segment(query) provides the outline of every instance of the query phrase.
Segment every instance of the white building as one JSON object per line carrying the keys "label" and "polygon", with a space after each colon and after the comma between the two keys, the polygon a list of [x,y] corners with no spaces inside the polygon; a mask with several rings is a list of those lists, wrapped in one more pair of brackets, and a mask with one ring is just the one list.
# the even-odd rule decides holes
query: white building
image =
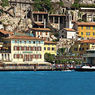
{"label": "white building", "polygon": [[63,32],[64,38],[71,39],[76,39],[76,37],[77,35],[75,30],[73,29],[68,28],[64,28],[64,34]]}

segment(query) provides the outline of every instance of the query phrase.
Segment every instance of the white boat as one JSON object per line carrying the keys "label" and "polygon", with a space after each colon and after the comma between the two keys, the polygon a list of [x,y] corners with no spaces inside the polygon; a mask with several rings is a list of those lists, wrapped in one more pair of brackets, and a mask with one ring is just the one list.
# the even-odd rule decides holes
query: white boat
{"label": "white boat", "polygon": [[75,71],[95,71],[95,66],[83,66],[79,68],[75,68]]}

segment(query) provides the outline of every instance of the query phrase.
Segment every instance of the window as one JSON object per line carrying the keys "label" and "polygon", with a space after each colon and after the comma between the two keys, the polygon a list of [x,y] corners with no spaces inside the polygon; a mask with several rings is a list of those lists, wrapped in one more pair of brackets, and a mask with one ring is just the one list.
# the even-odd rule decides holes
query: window
{"label": "window", "polygon": [[19,42],[22,43],[22,41]]}
{"label": "window", "polygon": [[39,15],[39,21],[42,21],[42,15]]}
{"label": "window", "polygon": [[31,41],[29,41],[29,44],[31,44]]}
{"label": "window", "polygon": [[42,57],[42,55],[39,55],[40,60]]}
{"label": "window", "polygon": [[75,48],[74,47],[74,51],[77,51],[79,49]]}
{"label": "window", "polygon": [[44,50],[46,50],[46,47],[44,47]]}
{"label": "window", "polygon": [[40,32],[40,35],[42,35],[42,32]]}
{"label": "window", "polygon": [[50,47],[48,47],[48,50],[50,50]]}
{"label": "window", "polygon": [[26,41],[23,42],[26,44]]}
{"label": "window", "polygon": [[17,40],[15,40],[15,43],[17,43]]}
{"label": "window", "polygon": [[33,41],[33,44],[35,44],[35,41]]}
{"label": "window", "polygon": [[95,30],[95,27],[93,25],[93,30]]}
{"label": "window", "polygon": [[83,32],[81,32],[81,35],[83,35]]}
{"label": "window", "polygon": [[83,26],[81,26],[81,29],[83,29]]}
{"label": "window", "polygon": [[81,49],[84,50],[84,48]]}
{"label": "window", "polygon": [[22,52],[24,49],[24,47],[21,47]]}
{"label": "window", "polygon": [[16,54],[14,54],[14,58],[16,58]]}
{"label": "window", "polygon": [[46,36],[48,33],[49,32],[46,32]]}
{"label": "window", "polygon": [[90,29],[89,25],[88,27],[86,27],[87,30],[91,30]]}
{"label": "window", "polygon": [[14,50],[16,50],[16,46],[14,46]]}
{"label": "window", "polygon": [[54,50],[54,48],[51,49]]}
{"label": "window", "polygon": [[90,32],[86,32],[86,35],[90,35]]}
{"label": "window", "polygon": [[55,23],[58,23],[58,17],[55,17]]}
{"label": "window", "polygon": [[93,35],[95,35],[95,32],[93,32]]}

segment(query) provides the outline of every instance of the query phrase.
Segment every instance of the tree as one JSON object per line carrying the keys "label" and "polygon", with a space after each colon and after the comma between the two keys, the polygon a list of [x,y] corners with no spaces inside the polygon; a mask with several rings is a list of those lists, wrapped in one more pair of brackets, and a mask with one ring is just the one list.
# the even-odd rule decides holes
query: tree
{"label": "tree", "polygon": [[2,1],[1,6],[4,7],[9,5],[8,0],[0,0]]}
{"label": "tree", "polygon": [[64,4],[62,0],[59,2],[59,6],[62,7],[64,6]]}
{"label": "tree", "polygon": [[39,11],[46,11],[50,12],[52,8],[51,0],[34,0],[34,10]]}
{"label": "tree", "polygon": [[49,53],[45,53],[45,57],[44,55],[46,61],[52,63],[54,63],[55,59],[55,56],[54,55]]}
{"label": "tree", "polygon": [[65,49],[67,48],[59,48],[57,52],[59,56],[61,56],[65,53]]}

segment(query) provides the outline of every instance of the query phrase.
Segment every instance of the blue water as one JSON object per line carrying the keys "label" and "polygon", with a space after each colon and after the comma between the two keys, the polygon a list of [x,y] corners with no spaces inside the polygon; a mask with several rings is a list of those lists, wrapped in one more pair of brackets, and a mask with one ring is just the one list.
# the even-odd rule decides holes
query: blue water
{"label": "blue water", "polygon": [[71,71],[73,72],[53,71],[36,71],[38,72],[28,71],[25,72],[23,71],[19,72],[0,72],[0,95],[95,95],[95,72],[77,72]]}

